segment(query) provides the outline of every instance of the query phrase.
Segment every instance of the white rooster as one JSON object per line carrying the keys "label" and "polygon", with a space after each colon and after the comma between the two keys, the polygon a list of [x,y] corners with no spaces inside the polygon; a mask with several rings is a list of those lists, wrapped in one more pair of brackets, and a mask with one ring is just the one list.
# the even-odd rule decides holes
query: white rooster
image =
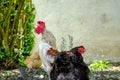
{"label": "white rooster", "polygon": [[51,69],[51,63],[53,62],[54,58],[54,55],[55,57],[58,53],[58,51],[56,49],[56,40],[54,36],[51,32],[46,29],[45,22],[41,21],[38,21],[38,24],[36,28],[36,32],[41,39],[40,41],[38,38],[35,40],[35,45],[32,50],[31,53],[31,55],[27,58],[26,59],[24,62],[24,64],[26,64],[28,68],[40,68],[43,63],[43,67],[45,71],[49,74],[49,73]]}
{"label": "white rooster", "polygon": [[45,42],[41,43],[40,42],[39,49],[39,53],[41,61],[43,65],[43,68],[49,75],[52,68],[52,65],[54,61],[54,59],[56,55],[57,53],[58,55],[58,51],[52,48],[54,47],[51,46],[47,43],[43,43]]}

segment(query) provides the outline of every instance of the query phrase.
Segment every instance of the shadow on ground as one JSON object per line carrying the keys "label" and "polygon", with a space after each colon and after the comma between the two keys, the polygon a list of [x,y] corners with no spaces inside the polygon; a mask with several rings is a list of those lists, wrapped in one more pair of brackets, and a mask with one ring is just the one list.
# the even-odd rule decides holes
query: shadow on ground
{"label": "shadow on ground", "polygon": [[[0,73],[0,80],[48,80],[48,76],[46,72],[42,69],[35,69],[29,70],[28,68],[20,67],[22,68],[11,70],[1,70]],[[106,71],[91,71],[90,78],[90,80],[120,80],[120,64],[115,65],[117,64],[115,64],[110,70]]]}

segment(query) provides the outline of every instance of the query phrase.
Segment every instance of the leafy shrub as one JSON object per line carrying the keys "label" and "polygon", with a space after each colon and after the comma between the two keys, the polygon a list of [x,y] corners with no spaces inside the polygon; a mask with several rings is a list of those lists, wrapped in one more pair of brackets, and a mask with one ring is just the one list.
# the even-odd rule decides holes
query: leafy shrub
{"label": "leafy shrub", "polygon": [[24,66],[23,62],[24,60],[29,54],[31,50],[34,43],[34,36],[33,34],[34,26],[33,22],[34,24],[35,12],[34,14],[35,9],[33,3],[32,5],[32,0],[0,0],[0,32],[0,69],[6,69],[15,68],[19,66]]}

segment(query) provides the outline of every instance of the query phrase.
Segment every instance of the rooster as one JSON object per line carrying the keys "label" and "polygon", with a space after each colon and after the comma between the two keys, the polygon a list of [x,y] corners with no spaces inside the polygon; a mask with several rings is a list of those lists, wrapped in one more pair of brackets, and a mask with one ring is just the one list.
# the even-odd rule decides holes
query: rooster
{"label": "rooster", "polygon": [[50,79],[53,80],[89,80],[88,74],[90,71],[88,67],[84,61],[83,62],[83,58],[81,54],[83,54],[85,52],[85,48],[82,46],[78,46],[80,47],[76,47],[68,51],[64,51],[60,52],[59,53],[55,59],[54,64],[53,62],[53,67],[50,74]]}
{"label": "rooster", "polygon": [[[51,46],[53,48],[49,49],[52,51],[50,52],[55,51],[56,52],[55,48],[56,50],[56,40],[54,36],[50,31],[46,29],[45,22],[41,21],[36,22],[38,23],[37,27],[36,28],[36,34],[38,34],[38,36],[35,40],[35,44],[32,50],[31,51],[30,56],[26,58],[26,61],[25,59],[24,64],[29,68],[40,68],[41,66],[44,62],[41,61],[41,58],[43,56],[42,54],[40,58],[40,55],[39,56],[40,52],[41,52],[41,54],[44,53],[38,49],[41,49],[38,47],[43,47],[38,45],[42,45],[44,42],[45,44],[46,42],[47,46]],[[54,52],[53,54],[55,55]]]}
{"label": "rooster", "polygon": [[43,68],[49,75],[52,68],[52,65],[54,61],[55,56],[58,54],[58,51],[52,48],[54,47],[51,46],[47,43],[41,43],[39,46],[39,53],[43,66]]}

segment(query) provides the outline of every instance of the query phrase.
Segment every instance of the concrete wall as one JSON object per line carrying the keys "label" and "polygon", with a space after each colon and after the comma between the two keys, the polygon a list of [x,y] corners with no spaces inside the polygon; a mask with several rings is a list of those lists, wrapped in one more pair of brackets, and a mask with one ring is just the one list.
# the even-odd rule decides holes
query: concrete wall
{"label": "concrete wall", "polygon": [[85,60],[87,61],[98,60],[105,60],[120,61],[120,0],[33,0],[34,5],[35,3],[36,11],[36,15],[35,24],[36,22],[36,21],[41,20],[45,21],[46,23],[47,28],[54,34],[57,40],[57,45],[58,49],[60,49],[61,39],[61,37],[63,37],[67,39],[68,35],[74,36],[73,37],[74,46],[83,45],[87,48],[87,50],[85,54],[83,55]]}

